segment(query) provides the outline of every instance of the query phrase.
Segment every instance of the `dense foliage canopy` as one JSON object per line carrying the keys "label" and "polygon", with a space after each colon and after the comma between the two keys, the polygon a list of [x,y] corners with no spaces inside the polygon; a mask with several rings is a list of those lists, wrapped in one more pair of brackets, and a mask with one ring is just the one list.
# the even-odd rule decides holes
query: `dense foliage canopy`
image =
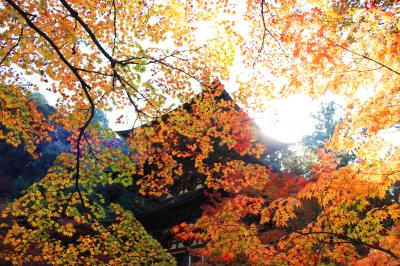
{"label": "dense foliage canopy", "polygon": [[[177,225],[170,230],[182,241],[201,240],[205,246],[198,251],[211,265],[229,263],[257,265],[346,264],[370,265],[376,263],[398,265],[400,257],[400,145],[385,138],[388,132],[398,132],[400,117],[400,4],[396,1],[351,1],[341,0],[311,1],[263,0],[233,1],[228,0],[146,1],[115,0],[101,1],[61,0],[3,0],[0,5],[0,140],[14,147],[22,147],[34,157],[40,157],[39,144],[52,140],[54,131],[60,128],[71,134],[68,138],[70,147],[58,156],[44,178],[27,189],[24,195],[2,209],[0,258],[18,265],[31,262],[57,264],[174,265],[174,260],[143,228],[131,212],[105,200],[99,189],[115,184],[136,189],[146,196],[164,196],[183,171],[185,162],[190,162],[198,173],[204,176],[213,200],[197,223]],[[318,143],[318,159],[306,177],[274,173],[257,159],[263,155],[252,121],[243,110],[262,110],[268,99],[286,97],[297,92],[316,97],[328,94],[340,95],[345,99],[344,116],[326,143]],[[135,124],[149,125],[135,130],[129,138],[130,152],[115,148],[113,133],[92,121],[97,110],[120,109],[131,105]],[[44,114],[31,95],[40,87],[60,96],[54,114]],[[238,89],[231,90],[234,100],[215,102],[224,86],[234,82]],[[188,101],[202,90],[202,101],[195,101],[191,110],[179,109],[165,118],[175,106]],[[210,158],[218,145],[225,147],[237,156]],[[343,156],[350,154],[353,158],[343,163]],[[250,162],[239,158],[254,158]],[[151,171],[144,171],[149,164]]]}

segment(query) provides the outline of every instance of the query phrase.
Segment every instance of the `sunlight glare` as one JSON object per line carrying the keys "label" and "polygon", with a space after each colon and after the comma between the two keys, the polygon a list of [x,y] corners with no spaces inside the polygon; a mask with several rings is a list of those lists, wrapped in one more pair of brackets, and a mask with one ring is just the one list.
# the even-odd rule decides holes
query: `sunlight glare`
{"label": "sunlight glare", "polygon": [[284,99],[279,99],[269,102],[267,110],[263,113],[257,113],[251,114],[255,121],[266,135],[280,141],[287,143],[295,143],[300,141],[303,137],[312,133],[314,129],[314,123],[311,114],[316,112],[318,108],[317,102],[309,97],[302,95],[294,95]]}

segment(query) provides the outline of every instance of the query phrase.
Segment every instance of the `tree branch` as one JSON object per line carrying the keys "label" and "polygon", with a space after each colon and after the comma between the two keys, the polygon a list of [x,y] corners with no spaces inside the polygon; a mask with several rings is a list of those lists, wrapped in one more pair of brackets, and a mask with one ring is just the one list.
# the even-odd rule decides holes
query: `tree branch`
{"label": "tree branch", "polygon": [[15,48],[17,48],[22,38],[23,34],[24,26],[23,28],[22,26],[21,31],[18,38],[16,43],[6,54],[3,58],[0,63],[0,67],[6,59],[12,52]]}
{"label": "tree branch", "polygon": [[254,62],[253,67],[254,68],[258,59],[261,55],[261,54],[264,49],[266,34],[268,33],[278,45],[278,46],[282,52],[285,57],[288,57],[280,43],[275,37],[269,29],[267,28],[264,14],[265,14],[264,10],[265,0],[262,0],[261,3],[261,10],[260,10],[263,26],[263,34],[262,39],[261,46],[258,51],[258,54]]}
{"label": "tree branch", "polygon": [[[73,66],[65,57],[59,48],[49,36],[39,28],[33,22],[29,17],[30,15],[19,7],[16,3],[11,0],[4,0],[13,8],[19,13],[29,26],[48,42],[55,51],[61,60],[73,73],[78,80],[90,105],[90,114],[84,125],[80,128],[77,140],[76,166],[75,181],[75,191],[78,192],[82,204],[84,209],[86,209],[82,195],[79,188],[80,169],[81,147],[81,141],[84,134],[86,128],[88,127],[94,116],[95,105],[89,93],[90,86],[83,79],[78,72],[78,69]],[[87,218],[88,218],[87,212],[85,210]]]}
{"label": "tree branch", "polygon": [[368,247],[372,249],[378,250],[383,252],[400,261],[400,257],[390,250],[388,249],[383,248],[377,245],[370,244],[362,241],[358,239],[352,238],[346,235],[330,232],[325,231],[305,232],[301,232],[301,231],[289,228],[274,228],[284,230],[295,233],[305,236],[310,235],[330,235],[342,240],[346,240],[350,242],[351,244],[356,245],[363,245]]}
{"label": "tree branch", "polygon": [[384,68],[385,68],[398,75],[400,75],[400,72],[395,70],[392,68],[370,57],[366,55],[362,54],[359,53],[349,49],[346,47],[337,43],[330,39],[326,37],[325,37],[327,40],[333,43],[334,43],[335,46],[339,47],[344,50],[353,54],[361,57],[362,58],[373,62]]}

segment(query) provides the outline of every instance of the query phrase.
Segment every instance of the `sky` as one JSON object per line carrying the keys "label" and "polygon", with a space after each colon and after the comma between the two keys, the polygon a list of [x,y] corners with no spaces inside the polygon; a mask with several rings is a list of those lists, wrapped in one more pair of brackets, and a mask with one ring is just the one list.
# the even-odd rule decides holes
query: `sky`
{"label": "sky", "polygon": [[314,119],[312,118],[312,114],[318,111],[320,101],[314,100],[304,95],[293,95],[286,99],[274,100],[269,103],[270,108],[263,113],[259,113],[253,114],[255,120],[265,135],[286,143],[295,143],[301,140],[304,136],[312,134],[314,130]]}
{"label": "sky", "polygon": [[[312,99],[305,95],[300,94],[292,95],[285,99],[268,100],[268,109],[261,113],[250,112],[249,114],[256,122],[266,135],[282,142],[289,143],[298,143],[304,136],[312,134],[315,122],[312,115],[319,111],[321,103],[332,101],[339,104],[343,104],[342,99],[328,95],[318,99]],[[127,106],[123,109],[119,109],[114,108],[111,112],[106,112],[110,127],[115,131],[128,129],[131,128],[135,119],[135,111],[131,106]],[[215,38],[218,33],[212,21],[197,25],[198,29],[194,34],[198,36],[199,46],[205,44],[200,42]],[[246,71],[243,67],[240,57],[237,57],[234,61],[231,71],[231,75],[230,80],[224,82],[226,90],[231,93],[238,89],[236,82],[237,76]],[[55,105],[59,96],[45,89],[50,85],[48,84],[40,83],[38,76],[32,76],[28,79],[37,85],[41,88],[39,92],[43,94],[51,105]],[[241,34],[245,36],[250,26],[245,24],[241,18],[242,15],[239,11],[236,15],[239,22],[235,24],[240,28],[235,29]],[[119,124],[115,123],[116,119],[122,115],[125,115],[125,123]],[[368,98],[368,90],[358,96],[361,98]],[[173,44],[164,44],[163,48],[174,49]],[[387,137],[394,138],[398,138],[397,133],[390,133]],[[243,4],[242,13],[244,9],[245,0]]]}
{"label": "sky", "polygon": [[[305,136],[313,133],[315,120],[311,116],[318,111],[322,102],[327,102],[333,99],[338,103],[340,100],[331,96],[322,97],[321,99],[312,99],[308,96],[299,94],[297,95],[292,95],[285,99],[268,100],[267,109],[262,113],[249,112],[249,115],[254,119],[265,135],[285,143],[297,143]],[[110,128],[116,131],[130,129],[135,121],[135,111],[132,106],[128,105],[121,109],[114,108],[106,113]],[[27,80],[39,86],[39,92],[44,95],[50,105],[55,106],[57,99],[62,96],[48,90],[51,84],[41,82],[38,75],[30,75]],[[243,71],[240,60],[236,60],[232,68],[231,80],[227,81],[225,88],[230,94],[239,88],[235,82],[237,75]],[[123,123],[116,123],[117,118],[124,114]]]}
{"label": "sky", "polygon": [[[285,143],[294,143],[298,142],[305,136],[311,134],[314,130],[314,122],[312,118],[312,114],[318,111],[320,103],[328,99],[317,100],[313,100],[309,97],[304,95],[291,95],[288,99],[269,100],[267,105],[269,109],[262,113],[258,113],[250,112],[249,114],[255,121],[263,131],[265,135]],[[112,112],[105,112],[109,121],[109,125],[114,131],[130,129],[135,121],[135,111],[132,106],[127,106],[123,109],[119,109],[113,108]],[[210,40],[216,37],[218,33],[212,22],[203,22],[198,25],[195,33],[198,37],[200,47],[206,40]],[[237,76],[244,72],[242,62],[240,57],[236,57],[232,66],[230,80],[224,81],[226,90],[231,93],[238,89],[236,82]],[[55,105],[56,101],[59,96],[45,89],[49,84],[40,83],[39,77],[31,76],[28,80],[40,86],[40,91],[46,98],[51,105]],[[245,36],[250,28],[242,19],[243,13],[238,12],[235,16],[237,16],[237,21],[241,20],[236,29],[241,34]],[[124,114],[125,123],[119,124],[115,123],[116,119]],[[168,42],[162,46],[168,49],[174,49],[172,42]],[[243,1],[243,8],[238,9],[244,12],[245,8],[245,1]],[[144,73],[142,80],[146,79]]]}
{"label": "sky", "polygon": [[[266,135],[280,141],[287,143],[295,143],[299,141],[305,136],[311,134],[314,130],[314,121],[311,115],[318,111],[321,103],[328,100],[328,98],[323,98],[319,100],[314,100],[307,96],[303,95],[293,95],[285,99],[273,100],[268,103],[269,108],[263,113],[250,113],[250,115],[260,127]],[[135,119],[135,110],[129,105],[124,108],[119,110],[114,108],[112,112],[106,112],[107,119],[109,120],[109,125],[114,131],[123,130],[131,128]],[[41,83],[37,77],[31,76],[29,81],[39,86],[39,92],[45,96],[49,104],[55,106],[57,99],[61,96],[45,90],[50,84]],[[127,116],[123,124],[115,124],[116,119],[122,115]]]}
{"label": "sky", "polygon": [[[277,140],[287,143],[295,143],[299,141],[305,136],[311,134],[314,130],[314,121],[312,117],[312,114],[318,111],[320,103],[328,99],[314,100],[307,96],[303,95],[293,95],[288,98],[270,101],[268,110],[264,113],[250,113],[251,116],[264,132],[264,134]],[[131,128],[135,119],[135,110],[129,105],[122,109],[115,109],[111,112],[106,112],[107,119],[109,120],[109,125],[114,131],[123,130]],[[55,106],[57,99],[61,96],[47,90],[46,89],[50,84],[41,83],[38,78],[34,76],[30,76],[28,80],[33,83],[38,85],[40,93],[44,95],[50,105]],[[129,115],[122,124],[115,123],[116,119],[122,115]]]}

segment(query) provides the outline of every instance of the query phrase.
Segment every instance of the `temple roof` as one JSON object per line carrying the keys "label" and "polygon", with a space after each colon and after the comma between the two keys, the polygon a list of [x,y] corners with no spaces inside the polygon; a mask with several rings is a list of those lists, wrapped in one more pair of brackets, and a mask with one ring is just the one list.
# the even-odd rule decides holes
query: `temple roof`
{"label": "temple roof", "polygon": [[[265,135],[260,128],[255,122],[252,126],[256,129],[258,137],[258,142],[264,145],[266,149],[265,154],[271,154],[288,146],[289,144],[281,142],[275,139]],[[167,118],[176,110],[184,109],[188,111],[192,109],[190,107],[194,100],[201,96],[202,92],[194,97],[189,101],[185,103],[168,113],[163,116],[163,120]],[[217,100],[233,101],[233,100],[229,93],[224,89],[219,96],[216,97]],[[115,131],[119,136],[126,139],[131,132],[136,129],[129,129],[125,130]],[[235,109],[240,110],[240,107],[237,105],[235,105]]]}
{"label": "temple roof", "polygon": [[[193,221],[202,214],[201,206],[207,203],[208,199],[204,192],[205,192],[204,180],[195,175],[190,171],[184,175],[191,178],[192,182],[184,178],[176,183],[171,188],[171,194],[167,197],[158,199],[156,203],[134,211],[136,216],[146,229],[153,233],[157,231],[160,232],[174,225],[184,221],[189,222]],[[287,147],[288,144],[278,141],[265,135],[257,124],[253,123],[258,138],[257,142],[263,144],[266,149],[265,154],[269,154]],[[198,94],[190,100],[169,113],[165,114],[162,118],[164,121],[176,111],[184,109],[190,113],[192,109],[191,106],[195,100],[202,96]],[[215,97],[216,100],[223,100],[232,102],[233,100],[229,94],[223,89],[221,94]],[[246,155],[239,158],[249,163],[261,163],[258,159]],[[134,129],[129,129],[116,132],[118,135],[126,139]],[[228,147],[219,146],[219,150],[214,152],[220,153],[225,155],[229,153]],[[158,122],[156,120],[144,126],[151,126]],[[235,105],[234,108],[240,110],[239,106]]]}

